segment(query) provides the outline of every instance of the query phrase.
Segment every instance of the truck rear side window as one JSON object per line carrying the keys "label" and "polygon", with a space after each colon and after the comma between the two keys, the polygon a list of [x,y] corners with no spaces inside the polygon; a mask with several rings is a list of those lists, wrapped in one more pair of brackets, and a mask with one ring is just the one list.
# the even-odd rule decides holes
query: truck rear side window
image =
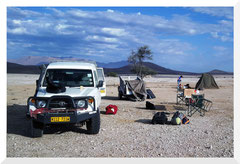
{"label": "truck rear side window", "polygon": [[94,85],[93,77],[92,72],[91,70],[86,70],[60,69],[48,69],[44,78],[43,85],[43,86],[47,86],[49,82],[50,83],[60,83],[66,86],[71,87],[78,87],[82,86],[87,87],[93,87]]}

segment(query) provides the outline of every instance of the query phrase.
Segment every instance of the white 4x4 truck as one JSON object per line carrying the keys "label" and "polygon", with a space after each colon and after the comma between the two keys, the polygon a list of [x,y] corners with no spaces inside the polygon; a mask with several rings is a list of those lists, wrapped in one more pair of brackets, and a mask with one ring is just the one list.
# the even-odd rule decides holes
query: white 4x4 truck
{"label": "white 4x4 truck", "polygon": [[104,96],[106,95],[106,87],[103,69],[101,68],[98,69],[95,64],[88,62],[57,62],[53,63],[50,63],[47,68],[43,66],[41,69],[41,73],[39,78],[36,82],[36,91],[34,97],[29,97],[27,101],[28,107],[28,115],[31,119],[31,133],[32,137],[41,137],[43,134],[43,130],[46,125],[57,124],[74,124],[79,123],[82,125],[86,123],[87,131],[90,134],[97,134],[100,129],[100,111],[99,106],[101,102],[101,95]]}

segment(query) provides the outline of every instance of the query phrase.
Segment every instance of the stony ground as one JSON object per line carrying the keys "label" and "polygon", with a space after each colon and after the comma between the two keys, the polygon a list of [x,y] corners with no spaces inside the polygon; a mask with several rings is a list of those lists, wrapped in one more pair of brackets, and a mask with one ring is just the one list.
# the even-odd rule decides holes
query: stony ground
{"label": "stony ground", "polygon": [[[29,132],[30,126],[29,122],[25,117],[27,98],[33,95],[35,90],[35,81],[39,75],[24,75],[8,74],[7,99],[7,157],[233,157],[233,78],[230,76],[219,76],[214,78],[220,87],[219,89],[204,90],[205,97],[213,101],[213,107],[203,118],[197,112],[190,118],[190,124],[177,126],[171,125],[152,125],[151,120],[154,114],[165,107],[167,111],[173,112],[178,110],[184,113],[185,106],[176,105],[176,77],[168,76],[170,77],[147,78],[145,79],[147,87],[153,91],[157,98],[149,100],[157,106],[157,110],[149,110],[145,108],[146,101],[142,102],[134,102],[127,100],[118,100],[117,86],[119,85],[119,78],[107,78],[107,96],[102,99],[101,108],[101,129],[98,135],[90,135],[86,134],[86,127],[78,128],[68,127],[64,126],[60,127],[51,127],[46,129],[42,138],[30,139]],[[116,115],[105,115],[105,107],[110,104],[117,105],[119,109]],[[186,76],[183,80],[183,84],[189,83],[191,87],[195,85],[199,78],[196,77],[190,77]]]}

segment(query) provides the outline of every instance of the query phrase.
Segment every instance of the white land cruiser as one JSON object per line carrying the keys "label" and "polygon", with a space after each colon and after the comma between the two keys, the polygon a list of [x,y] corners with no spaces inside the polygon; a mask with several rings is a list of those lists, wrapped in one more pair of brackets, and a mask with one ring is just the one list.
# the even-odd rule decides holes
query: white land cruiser
{"label": "white land cruiser", "polygon": [[[100,113],[99,106],[101,102],[101,93],[104,97],[106,94],[106,87],[103,70],[102,68],[97,69],[96,64],[88,62],[56,62],[54,63],[50,63],[47,68],[43,65],[39,79],[36,82],[36,91],[34,97],[29,97],[27,101],[28,107],[28,115],[31,119],[31,133],[32,137],[41,137],[43,134],[43,130],[46,125],[53,124],[74,124],[78,123],[82,124],[82,125],[86,123],[87,131],[90,134],[97,134],[100,129]],[[101,80],[98,79],[101,77]]]}

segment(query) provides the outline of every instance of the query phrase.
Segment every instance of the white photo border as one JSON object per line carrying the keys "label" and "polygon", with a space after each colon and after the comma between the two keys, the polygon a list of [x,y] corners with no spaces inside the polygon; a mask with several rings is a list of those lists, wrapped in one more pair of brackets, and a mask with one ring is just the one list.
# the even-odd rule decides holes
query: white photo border
{"label": "white photo border", "polygon": [[[240,100],[239,102],[240,94],[240,71],[239,67],[240,61],[240,32],[239,34],[240,26],[240,1],[232,0],[212,0],[204,1],[196,0],[192,1],[186,0],[170,0],[166,1],[146,0],[123,0],[119,1],[103,0],[89,0],[85,1],[77,0],[30,0],[0,0],[0,19],[1,23],[0,32],[1,32],[0,43],[1,61],[0,59],[1,81],[1,90],[0,88],[1,100],[0,107],[1,111],[0,118],[1,122],[0,127],[0,139],[1,143],[0,154],[0,162],[5,163],[16,163],[20,162],[29,163],[44,163],[42,162],[51,163],[73,163],[86,162],[90,163],[95,162],[102,162],[106,163],[119,162],[148,162],[150,159],[150,162],[165,162],[170,163],[183,162],[210,163],[214,162],[221,163],[240,163]],[[29,7],[36,6],[40,6],[57,7],[64,6],[68,7],[72,6],[87,7],[122,7],[126,6],[131,7],[148,7],[152,6],[157,7],[168,7],[172,6],[179,7],[195,7],[199,6],[204,7],[204,6],[219,7],[223,6],[230,7],[234,8],[234,74],[234,142],[234,158],[125,158],[127,159],[121,158],[65,158],[18,158],[6,158],[6,146],[7,130],[6,126],[7,106],[7,76],[6,72],[7,54],[7,7],[14,7],[16,6]]]}

